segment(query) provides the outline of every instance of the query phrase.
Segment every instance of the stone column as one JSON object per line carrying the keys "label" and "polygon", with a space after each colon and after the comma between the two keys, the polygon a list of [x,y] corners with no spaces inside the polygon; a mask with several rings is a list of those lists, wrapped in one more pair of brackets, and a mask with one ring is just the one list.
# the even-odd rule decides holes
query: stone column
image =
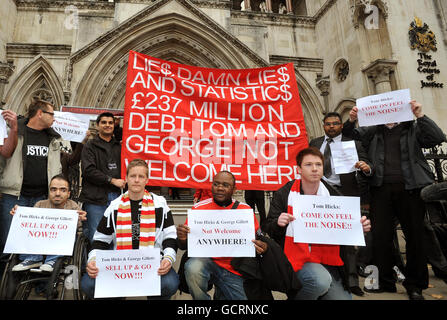
{"label": "stone column", "polygon": [[373,81],[375,94],[378,94],[390,91],[392,91],[391,80],[390,74],[394,72],[397,61],[381,59],[378,59],[369,65],[369,66],[362,70],[367,76],[367,77]]}
{"label": "stone column", "polygon": [[4,93],[6,85],[6,84],[10,83],[8,81],[13,72],[15,68],[11,63],[8,63],[0,62],[0,104],[4,104]]}
{"label": "stone column", "polygon": [[249,0],[244,0],[245,11],[250,11],[252,10],[251,5],[251,1]]}
{"label": "stone column", "polygon": [[288,14],[293,14],[292,0],[286,0],[287,15]]}
{"label": "stone column", "polygon": [[266,0],[266,10],[268,13],[272,13],[273,12],[272,7],[272,0]]}
{"label": "stone column", "polygon": [[330,82],[328,79],[328,77],[324,77],[324,78],[317,79],[316,85],[321,92],[320,95],[323,96],[324,104],[324,114],[327,114],[329,111],[329,96],[328,98],[330,87]]}

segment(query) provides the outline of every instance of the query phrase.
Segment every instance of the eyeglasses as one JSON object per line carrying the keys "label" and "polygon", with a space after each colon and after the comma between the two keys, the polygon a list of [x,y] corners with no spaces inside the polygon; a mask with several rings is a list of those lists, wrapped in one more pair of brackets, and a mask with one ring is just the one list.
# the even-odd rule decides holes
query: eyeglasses
{"label": "eyeglasses", "polygon": [[224,187],[222,188],[228,189],[234,186],[230,185],[232,184],[227,183],[213,182],[212,185],[217,188],[220,187]]}
{"label": "eyeglasses", "polygon": [[326,122],[325,121],[324,126],[329,126],[327,127],[332,126],[337,126],[341,125],[341,122]]}
{"label": "eyeglasses", "polygon": [[50,112],[42,110],[42,112],[50,115],[53,117],[54,117],[54,112]]}

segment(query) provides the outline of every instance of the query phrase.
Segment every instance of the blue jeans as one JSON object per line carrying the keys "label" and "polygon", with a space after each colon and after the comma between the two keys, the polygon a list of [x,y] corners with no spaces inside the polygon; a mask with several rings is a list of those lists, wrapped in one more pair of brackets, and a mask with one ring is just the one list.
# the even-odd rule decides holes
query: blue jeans
{"label": "blue jeans", "polygon": [[319,299],[324,300],[352,300],[352,297],[350,293],[344,289],[342,281],[338,267],[331,266],[314,263],[304,263],[302,268],[296,274],[303,286],[294,298],[296,300],[315,300]]}
{"label": "blue jeans", "polygon": [[10,213],[11,209],[16,205],[27,207],[33,207],[39,201],[47,198],[46,194],[38,197],[32,197],[14,196],[7,194],[2,194],[0,205],[1,210],[0,215],[0,234],[0,252],[3,252],[4,248],[7,238],[12,220],[12,216]]}
{"label": "blue jeans", "polygon": [[93,237],[98,225],[101,220],[103,216],[105,211],[112,201],[120,195],[117,193],[108,193],[108,200],[106,205],[97,205],[89,203],[83,203],[83,210],[87,212],[87,220],[83,224],[84,235],[89,239],[90,243],[92,243]]}
{"label": "blue jeans", "polygon": [[[161,296],[151,296],[146,298],[149,300],[170,300],[171,296],[175,294],[178,288],[179,283],[179,279],[177,274],[172,267],[169,272],[161,277]],[[96,280],[92,278],[86,273],[82,276],[80,285],[82,292],[90,299],[94,299],[95,286]]]}
{"label": "blue jeans", "polygon": [[222,300],[247,300],[243,285],[243,278],[219,266],[210,258],[190,258],[185,264],[185,277],[192,296],[194,300],[211,300],[211,298],[208,294],[208,282],[211,280],[215,287],[216,293],[215,298]]}
{"label": "blue jeans", "polygon": [[[42,255],[26,254],[22,254],[18,256],[21,261],[28,260],[34,261],[38,262],[43,260],[43,256]],[[48,263],[48,262],[57,260],[59,257],[63,257],[60,255],[47,255],[45,259],[44,263]]]}

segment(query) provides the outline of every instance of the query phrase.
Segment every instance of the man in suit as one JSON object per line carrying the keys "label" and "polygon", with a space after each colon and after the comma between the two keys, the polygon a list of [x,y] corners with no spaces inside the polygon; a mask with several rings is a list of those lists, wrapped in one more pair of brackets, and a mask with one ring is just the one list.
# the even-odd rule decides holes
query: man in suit
{"label": "man in suit", "polygon": [[[310,141],[309,145],[317,148],[324,154],[324,174],[323,179],[338,191],[345,196],[360,196],[363,204],[366,201],[368,192],[366,180],[366,177],[371,175],[372,171],[370,163],[367,154],[359,141],[355,141],[359,161],[355,165],[356,171],[350,173],[340,174],[336,174],[334,168],[334,162],[331,153],[330,145],[334,143],[340,143],[346,141],[353,140],[342,135],[343,123],[340,115],[336,112],[331,112],[326,114],[323,120],[323,127],[326,135],[314,139]],[[353,259],[349,265],[353,266],[349,272],[349,283],[351,292],[362,297],[364,294],[360,287],[356,267],[356,253],[353,246],[348,255],[349,259]]]}

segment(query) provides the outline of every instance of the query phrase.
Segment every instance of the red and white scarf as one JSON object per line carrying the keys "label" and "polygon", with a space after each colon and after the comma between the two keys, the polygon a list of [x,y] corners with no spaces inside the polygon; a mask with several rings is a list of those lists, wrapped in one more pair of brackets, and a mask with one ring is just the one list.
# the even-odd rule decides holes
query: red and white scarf
{"label": "red and white scarf", "polygon": [[[132,249],[132,229],[131,208],[131,204],[128,192],[127,192],[121,196],[121,200],[118,209],[116,228],[117,250]],[[150,193],[145,190],[140,211],[141,212],[140,227],[140,237],[139,248],[148,247],[153,247],[155,243],[156,224],[155,215],[155,209],[153,199]]]}
{"label": "red and white scarf", "polygon": [[[304,243],[295,243],[292,222],[287,226],[284,247],[284,251],[292,266],[295,271],[300,270],[305,262],[319,263],[336,266],[344,265],[340,257],[339,252],[339,245],[310,244]],[[296,179],[291,188],[288,198],[288,213],[293,215],[293,209],[292,205],[296,197],[300,197],[300,187],[301,181]],[[328,190],[321,181],[316,195],[323,196],[330,196],[329,190]]]}

